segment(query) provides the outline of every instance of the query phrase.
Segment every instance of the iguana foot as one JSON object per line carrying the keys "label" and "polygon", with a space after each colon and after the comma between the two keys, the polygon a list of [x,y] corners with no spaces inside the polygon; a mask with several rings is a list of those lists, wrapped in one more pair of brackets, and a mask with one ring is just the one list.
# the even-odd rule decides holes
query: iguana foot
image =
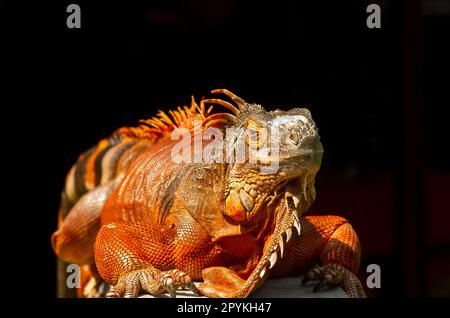
{"label": "iguana foot", "polygon": [[302,281],[302,285],[304,285],[310,281],[318,281],[313,290],[315,292],[319,292],[325,285],[331,286],[335,286],[341,283],[345,268],[339,265],[335,264],[329,264],[329,265],[322,267],[315,265],[304,277]]}
{"label": "iguana foot", "polygon": [[121,276],[115,286],[111,286],[110,291],[106,294],[106,298],[118,298],[122,297],[127,298],[136,298],[141,290],[143,290],[155,296],[163,293],[168,292],[172,298],[176,298],[176,289],[180,288],[188,288],[196,294],[200,294],[188,274],[175,269],[167,271],[160,271],[153,268],[144,268],[127,273]]}
{"label": "iguana foot", "polygon": [[303,285],[310,281],[317,281],[317,283],[313,289],[314,292],[319,292],[322,288],[326,286],[330,287],[335,286],[341,286],[347,293],[350,297],[355,298],[365,298],[366,296],[363,288],[358,278],[350,271],[343,266],[335,263],[331,263],[321,267],[317,265],[308,272],[304,277],[302,281],[302,285]]}

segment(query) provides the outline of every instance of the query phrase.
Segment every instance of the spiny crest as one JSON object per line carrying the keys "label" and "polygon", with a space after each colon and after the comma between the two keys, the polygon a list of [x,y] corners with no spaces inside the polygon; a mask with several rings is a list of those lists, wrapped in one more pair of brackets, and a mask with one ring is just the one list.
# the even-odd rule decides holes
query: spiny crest
{"label": "spiny crest", "polygon": [[[222,93],[228,96],[236,103],[238,107],[226,101],[219,99],[211,99],[201,100],[199,106],[195,101],[194,97],[191,98],[191,107],[185,106],[179,107],[175,110],[170,110],[167,115],[164,111],[158,111],[157,115],[148,119],[140,120],[140,125],[136,127],[123,127],[118,130],[119,136],[143,139],[155,140],[168,135],[177,128],[183,128],[193,131],[195,121],[200,121],[203,129],[210,127],[216,127],[220,128],[235,124],[238,118],[243,111],[245,111],[248,104],[242,99],[225,89],[212,90],[212,93]],[[205,104],[215,104],[223,106],[234,114],[226,113],[219,113],[211,114],[213,106],[206,109]]]}

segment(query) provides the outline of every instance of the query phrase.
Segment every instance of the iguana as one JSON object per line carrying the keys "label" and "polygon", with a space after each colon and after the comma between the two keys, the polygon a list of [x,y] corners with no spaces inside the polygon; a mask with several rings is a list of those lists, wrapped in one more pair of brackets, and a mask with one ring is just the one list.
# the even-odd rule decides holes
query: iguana
{"label": "iguana", "polygon": [[[267,111],[260,105],[247,102],[225,89],[211,91],[226,95],[230,101],[219,99],[203,99],[199,104],[192,98],[191,107],[185,106],[142,121],[137,127],[122,127],[80,156],[67,175],[62,196],[58,227],[51,238],[52,247],[60,260],[83,265],[82,286],[79,290],[79,296],[95,296],[102,281],[111,285],[106,297],[137,297],[142,291],[155,295],[167,292],[174,298],[179,288],[187,288],[208,297],[247,297],[269,278],[305,273],[303,282],[316,281],[315,292],[325,285],[340,285],[352,297],[365,297],[364,289],[356,276],[360,261],[360,244],[356,233],[346,219],[338,216],[302,216],[315,199],[314,181],[320,166],[323,151],[317,128],[308,109],[301,108]],[[232,128],[239,132],[227,139],[207,160],[174,162],[174,148],[201,141],[201,150],[205,150],[215,139],[201,135],[213,127],[224,134]],[[250,160],[250,152],[244,149],[242,161],[220,161],[220,150],[237,151],[238,140],[244,140],[241,144],[265,144],[266,153],[258,151],[257,160]],[[273,163],[277,159],[277,168],[270,172],[263,171],[262,167]],[[226,108],[227,112],[212,113],[213,104]],[[278,136],[278,144],[272,143],[270,136]],[[186,159],[197,151],[191,146]],[[277,146],[277,156],[270,156]],[[201,281],[197,288],[193,281]]]}

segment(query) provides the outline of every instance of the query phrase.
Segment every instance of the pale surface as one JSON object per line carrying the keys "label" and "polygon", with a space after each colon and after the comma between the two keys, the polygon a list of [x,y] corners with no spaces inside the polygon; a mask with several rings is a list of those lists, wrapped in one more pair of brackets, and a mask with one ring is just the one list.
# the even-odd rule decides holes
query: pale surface
{"label": "pale surface", "polygon": [[[254,293],[250,298],[348,298],[348,296],[341,287],[334,287],[328,290],[324,287],[323,291],[315,293],[313,291],[314,283],[310,282],[305,286],[299,286],[302,278],[300,275],[299,277],[292,277],[276,279],[272,279],[266,282],[264,286]],[[177,290],[177,298],[199,298],[199,296],[195,296],[191,291],[185,290]],[[139,297],[142,298],[165,298],[169,297],[167,293],[156,297],[147,294]]]}

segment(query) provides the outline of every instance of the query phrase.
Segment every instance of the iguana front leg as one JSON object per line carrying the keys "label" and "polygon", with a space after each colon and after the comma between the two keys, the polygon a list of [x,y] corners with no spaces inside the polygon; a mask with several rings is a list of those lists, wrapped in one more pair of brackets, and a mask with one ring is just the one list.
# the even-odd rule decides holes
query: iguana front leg
{"label": "iguana front leg", "polygon": [[326,244],[321,254],[321,260],[322,266],[317,266],[308,272],[303,283],[311,280],[319,282],[314,289],[317,293],[323,285],[340,285],[351,297],[358,298],[366,297],[363,287],[359,280],[355,275],[359,268],[360,258],[360,246],[358,237],[352,227],[349,223],[344,223],[336,228],[328,239]]}
{"label": "iguana front leg", "polygon": [[[285,276],[303,272],[307,273],[302,283],[304,284],[310,281],[317,281],[314,291],[318,291],[325,285],[333,286],[338,285],[342,287],[347,293],[351,297],[359,298],[366,297],[363,286],[355,275],[359,268],[361,251],[358,236],[351,226],[344,218],[336,216],[310,216],[301,219],[302,230],[300,236],[294,235],[290,244],[286,245],[286,256],[274,269],[273,276]],[[313,265],[319,263],[322,265]]]}
{"label": "iguana front leg", "polygon": [[[140,291],[143,290],[153,295],[157,295],[167,292],[174,298],[178,288],[188,288],[197,294],[198,292],[191,279],[200,276],[201,260],[208,260],[208,246],[204,247],[199,239],[195,237],[190,238],[198,245],[195,246],[177,236],[176,228],[144,223],[136,224],[123,224],[111,223],[103,226],[98,233],[94,247],[97,269],[104,280],[113,285],[106,297],[125,297],[130,298],[137,297]],[[179,253],[187,253],[188,257]]]}

